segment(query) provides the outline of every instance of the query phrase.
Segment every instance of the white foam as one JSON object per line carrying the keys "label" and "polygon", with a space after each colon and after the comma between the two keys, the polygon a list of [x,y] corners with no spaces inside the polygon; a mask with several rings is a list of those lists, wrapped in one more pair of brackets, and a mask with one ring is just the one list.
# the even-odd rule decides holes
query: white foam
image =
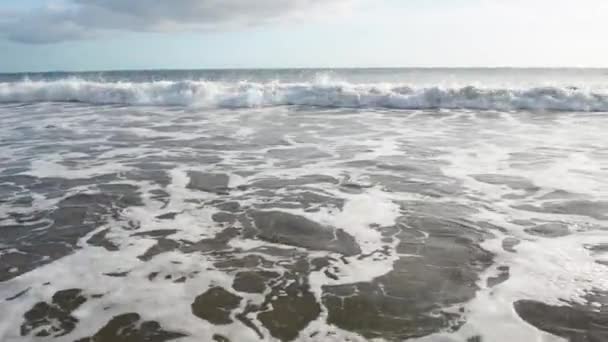
{"label": "white foam", "polygon": [[215,82],[186,80],[182,81],[132,82],[98,82],[71,78],[52,81],[32,81],[28,80],[0,83],[0,102],[80,102],[94,104],[113,104],[204,107],[221,108],[260,107],[287,105],[303,105],[327,107],[422,109],[442,109],[521,110],[608,111],[608,94],[605,89],[588,89],[558,86],[519,88],[486,88],[472,85],[452,86],[411,87],[407,84],[389,83],[357,84],[330,81],[302,83]]}

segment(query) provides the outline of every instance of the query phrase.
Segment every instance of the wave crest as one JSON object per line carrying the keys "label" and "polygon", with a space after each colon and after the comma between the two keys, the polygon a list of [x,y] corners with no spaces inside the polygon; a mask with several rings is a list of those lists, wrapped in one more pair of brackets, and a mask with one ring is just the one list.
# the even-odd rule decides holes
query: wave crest
{"label": "wave crest", "polygon": [[572,87],[488,88],[469,86],[448,88],[444,87],[412,87],[402,84],[381,83],[373,84],[329,83],[282,83],[278,82],[262,83],[249,82],[163,81],[138,83],[132,82],[99,82],[76,79],[65,79],[52,81],[26,81],[0,83],[0,102],[34,103],[39,102],[79,102],[93,104],[112,104],[166,106],[185,106],[219,108],[267,107],[289,105],[319,106],[324,107],[414,109],[465,109],[488,110],[545,110],[568,111],[608,111],[608,93],[588,90]]}

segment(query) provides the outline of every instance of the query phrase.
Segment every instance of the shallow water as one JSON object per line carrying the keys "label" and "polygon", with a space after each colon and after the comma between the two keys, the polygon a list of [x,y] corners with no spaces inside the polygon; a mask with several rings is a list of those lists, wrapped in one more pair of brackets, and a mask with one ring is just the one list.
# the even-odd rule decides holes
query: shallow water
{"label": "shallow water", "polygon": [[608,232],[608,116],[603,113],[551,111],[483,111],[467,109],[408,110],[380,108],[333,108],[294,106],[231,109],[187,107],[159,107],[34,101],[0,104],[0,307],[0,340],[100,341],[246,341],[250,340],[357,341],[372,339],[403,341],[603,341],[608,339]]}

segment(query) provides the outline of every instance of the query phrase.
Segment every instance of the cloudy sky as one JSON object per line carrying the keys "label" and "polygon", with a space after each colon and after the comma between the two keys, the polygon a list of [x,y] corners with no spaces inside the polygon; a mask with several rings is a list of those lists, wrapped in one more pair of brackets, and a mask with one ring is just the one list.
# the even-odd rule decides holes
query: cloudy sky
{"label": "cloudy sky", "polygon": [[314,67],[450,66],[569,66],[608,67],[608,46],[605,42],[608,31],[608,0],[277,0],[0,0],[0,71],[86,70],[173,68]]}

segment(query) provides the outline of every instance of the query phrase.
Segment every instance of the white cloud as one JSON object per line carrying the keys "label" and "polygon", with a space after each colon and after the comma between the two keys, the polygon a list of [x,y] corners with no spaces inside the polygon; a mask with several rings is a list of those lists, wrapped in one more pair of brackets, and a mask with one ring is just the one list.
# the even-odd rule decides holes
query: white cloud
{"label": "white cloud", "polygon": [[225,30],[309,18],[319,15],[338,13],[348,9],[353,0],[170,0],[74,0],[67,3],[57,3],[41,8],[20,12],[12,11],[0,21],[0,34],[13,41],[36,44],[92,38],[110,31],[129,31],[152,32],[203,30]]}

